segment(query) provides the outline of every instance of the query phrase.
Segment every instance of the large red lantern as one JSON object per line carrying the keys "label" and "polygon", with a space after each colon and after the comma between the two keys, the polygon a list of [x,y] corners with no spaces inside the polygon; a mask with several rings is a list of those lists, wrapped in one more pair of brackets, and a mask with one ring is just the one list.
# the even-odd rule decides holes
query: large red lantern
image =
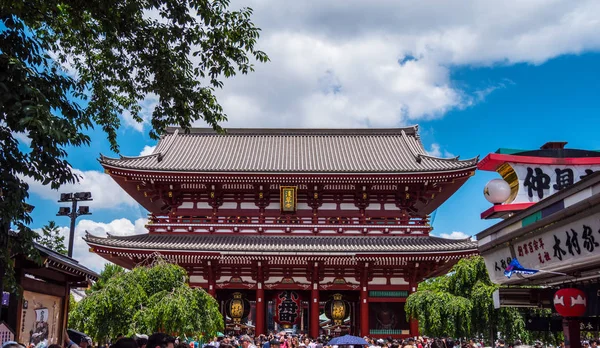
{"label": "large red lantern", "polygon": [[299,294],[295,291],[285,290],[287,291],[282,291],[276,294],[275,299],[276,310],[275,321],[284,328],[290,328],[294,325],[298,323],[300,318],[301,304],[301,299]]}
{"label": "large red lantern", "polygon": [[584,315],[586,311],[587,307],[587,298],[585,293],[581,290],[574,288],[565,288],[557,291],[554,296],[554,306],[556,310],[561,316],[566,317],[579,317]]}

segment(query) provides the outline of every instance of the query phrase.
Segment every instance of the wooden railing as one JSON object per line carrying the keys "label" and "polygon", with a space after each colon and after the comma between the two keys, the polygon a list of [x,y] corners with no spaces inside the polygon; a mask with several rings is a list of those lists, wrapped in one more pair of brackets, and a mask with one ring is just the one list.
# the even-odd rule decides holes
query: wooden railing
{"label": "wooden railing", "polygon": [[219,216],[212,217],[200,216],[191,217],[181,216],[151,216],[147,226],[150,232],[221,232],[225,229],[235,232],[249,232],[268,233],[272,232],[289,233],[293,232],[316,233],[324,232],[345,233],[367,233],[416,234],[420,235],[428,234],[431,228],[428,223],[428,219],[404,219],[371,217],[363,220],[358,217],[307,217],[289,216],[271,217]]}

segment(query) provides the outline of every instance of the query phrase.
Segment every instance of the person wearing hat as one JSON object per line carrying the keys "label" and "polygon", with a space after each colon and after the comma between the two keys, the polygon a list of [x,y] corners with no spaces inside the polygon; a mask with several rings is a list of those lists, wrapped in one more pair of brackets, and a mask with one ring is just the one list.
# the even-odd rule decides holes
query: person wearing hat
{"label": "person wearing hat", "polygon": [[135,334],[134,337],[138,346],[138,348],[146,348],[146,346],[148,342],[148,336],[144,334]]}

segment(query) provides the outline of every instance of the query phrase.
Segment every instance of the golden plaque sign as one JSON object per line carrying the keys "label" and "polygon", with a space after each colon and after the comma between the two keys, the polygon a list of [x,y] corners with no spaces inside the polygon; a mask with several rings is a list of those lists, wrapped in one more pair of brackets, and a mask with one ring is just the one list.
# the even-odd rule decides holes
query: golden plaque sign
{"label": "golden plaque sign", "polygon": [[281,211],[285,213],[295,213],[297,208],[297,186],[280,186],[280,201]]}

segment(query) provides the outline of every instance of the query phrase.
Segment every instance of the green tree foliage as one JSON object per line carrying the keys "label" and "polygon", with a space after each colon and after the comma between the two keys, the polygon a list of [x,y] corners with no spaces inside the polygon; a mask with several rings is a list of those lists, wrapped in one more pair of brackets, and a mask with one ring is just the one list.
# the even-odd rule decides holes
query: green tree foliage
{"label": "green tree foliage", "polygon": [[191,337],[201,334],[211,336],[223,329],[223,320],[217,301],[201,289],[192,288],[186,283],[187,273],[182,267],[159,260],[152,267],[140,266],[130,271],[113,273],[99,290],[91,291],[88,296],[79,302],[70,314],[69,326],[84,332],[99,342],[114,337],[119,333],[130,335],[141,332],[147,333],[160,332]]}
{"label": "green tree foliage", "polygon": [[[36,235],[26,227],[32,220],[23,202],[28,198],[28,186],[24,179],[28,177],[56,189],[62,184],[76,182],[77,178],[67,160],[67,147],[89,145],[90,139],[87,133],[90,128],[99,127],[106,133],[112,150],[118,152],[117,133],[123,114],[134,121],[151,124],[150,135],[155,139],[170,125],[179,125],[187,130],[196,120],[203,120],[216,129],[226,117],[214,94],[215,89],[222,87],[224,78],[253,71],[253,61],[267,62],[266,53],[254,48],[260,32],[251,20],[252,9],[229,10],[229,0],[182,0],[126,1],[104,0],[9,0],[0,2],[0,193],[2,199],[0,213],[1,271],[3,266],[10,265],[6,244],[9,224],[15,226],[23,243],[31,245]],[[16,138],[26,135],[31,143],[25,150]],[[156,102],[154,107],[144,111],[141,105],[149,98]]]}
{"label": "green tree foliage", "polygon": [[111,263],[107,263],[104,268],[101,272],[99,278],[90,288],[87,292],[89,294],[100,290],[104,288],[109,280],[115,276],[118,276],[125,272],[125,269],[115,264]]}
{"label": "green tree foliage", "polygon": [[69,296],[69,311],[68,324],[68,328],[73,327],[73,320],[71,314],[77,311],[78,302],[76,302],[74,297],[72,293]]}
{"label": "green tree foliage", "polygon": [[36,241],[39,244],[64,255],[67,255],[68,252],[65,246],[65,237],[60,234],[60,230],[54,221],[50,221],[47,225],[43,226],[40,234]]}
{"label": "green tree foliage", "polygon": [[406,302],[407,317],[418,319],[420,329],[423,333],[431,336],[473,337],[492,339],[497,331],[510,342],[518,338],[526,342],[530,342],[534,339],[545,338],[547,342],[556,343],[557,337],[541,337],[525,330],[525,318],[526,310],[514,308],[506,308],[494,309],[492,294],[499,286],[491,282],[482,257],[478,256],[460,260],[452,269],[449,274],[424,281],[419,286],[417,291],[409,296]]}

